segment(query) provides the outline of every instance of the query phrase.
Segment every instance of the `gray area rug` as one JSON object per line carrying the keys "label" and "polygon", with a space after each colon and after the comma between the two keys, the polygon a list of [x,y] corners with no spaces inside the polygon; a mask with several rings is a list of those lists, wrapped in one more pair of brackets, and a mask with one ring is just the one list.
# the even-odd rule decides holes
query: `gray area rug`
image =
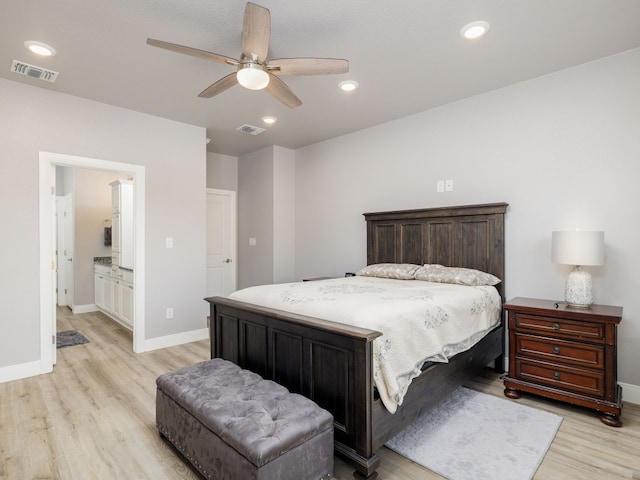
{"label": "gray area rug", "polygon": [[57,340],[57,348],[62,348],[76,345],[89,343],[89,340],[82,334],[75,330],[69,330],[67,331],[57,332],[56,336]]}
{"label": "gray area rug", "polygon": [[451,396],[433,409],[427,412],[415,423],[388,442],[386,446],[403,456],[451,480],[503,480],[530,480],[534,475],[553,440],[562,421],[562,417],[490,395],[459,387]]}

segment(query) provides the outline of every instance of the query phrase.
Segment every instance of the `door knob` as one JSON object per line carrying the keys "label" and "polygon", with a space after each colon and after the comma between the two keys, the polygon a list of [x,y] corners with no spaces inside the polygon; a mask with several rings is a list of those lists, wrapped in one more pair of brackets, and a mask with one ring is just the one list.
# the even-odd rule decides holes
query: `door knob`
{"label": "door knob", "polygon": [[231,263],[232,261],[232,260],[228,258],[224,260],[224,263]]}

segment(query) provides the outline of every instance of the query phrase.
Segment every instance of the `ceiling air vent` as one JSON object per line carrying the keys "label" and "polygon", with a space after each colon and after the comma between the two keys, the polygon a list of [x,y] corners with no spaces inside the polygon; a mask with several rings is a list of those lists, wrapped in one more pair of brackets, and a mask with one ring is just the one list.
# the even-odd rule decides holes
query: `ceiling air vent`
{"label": "ceiling air vent", "polygon": [[266,129],[246,124],[245,124],[235,129],[237,130],[237,131],[248,134],[253,135],[258,135],[264,132],[265,130]]}
{"label": "ceiling air vent", "polygon": [[12,61],[11,71],[15,73],[39,79],[53,83],[57,78],[59,72],[49,70],[22,62],[15,60]]}

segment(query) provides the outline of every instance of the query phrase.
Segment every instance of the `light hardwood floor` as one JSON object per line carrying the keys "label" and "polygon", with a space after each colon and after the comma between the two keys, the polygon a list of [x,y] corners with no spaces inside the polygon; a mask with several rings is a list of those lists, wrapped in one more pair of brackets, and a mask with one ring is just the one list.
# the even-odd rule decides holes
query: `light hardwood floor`
{"label": "light hardwood floor", "polygon": [[[72,315],[67,308],[58,309],[58,331],[76,329],[89,338],[91,343],[58,350],[58,362],[51,374],[0,384],[0,478],[13,480],[34,479],[155,479],[195,479],[199,478],[159,436],[155,427],[155,379],[159,374],[209,358],[209,345],[206,341],[140,354],[132,354],[132,334],[99,313]],[[526,395],[518,402],[563,416],[564,420],[550,449],[534,478],[538,480],[589,480],[640,479],[640,405],[625,404],[623,412],[624,427],[619,429],[604,426],[592,412]],[[384,448],[381,452],[380,479],[426,480],[443,478]],[[488,369],[485,374],[468,383],[469,387],[503,398],[501,378]],[[341,480],[351,479],[352,469],[336,458],[335,477]]]}

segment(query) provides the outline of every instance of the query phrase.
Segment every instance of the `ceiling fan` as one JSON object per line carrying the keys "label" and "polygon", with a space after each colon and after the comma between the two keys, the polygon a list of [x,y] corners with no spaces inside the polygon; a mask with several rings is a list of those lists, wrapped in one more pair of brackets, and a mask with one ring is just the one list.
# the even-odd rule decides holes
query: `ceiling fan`
{"label": "ceiling fan", "polygon": [[222,78],[203,90],[198,97],[210,98],[230,88],[238,83],[246,88],[254,90],[264,89],[275,98],[290,108],[298,107],[303,103],[278,76],[283,75],[316,75],[346,73],[349,69],[349,62],[343,59],[323,58],[284,58],[267,60],[271,28],[270,13],[268,9],[247,1],[244,14],[242,34],[242,53],[239,60],[215,53],[154,39],[148,38],[146,44],[216,62],[229,64],[237,67],[237,71]]}

